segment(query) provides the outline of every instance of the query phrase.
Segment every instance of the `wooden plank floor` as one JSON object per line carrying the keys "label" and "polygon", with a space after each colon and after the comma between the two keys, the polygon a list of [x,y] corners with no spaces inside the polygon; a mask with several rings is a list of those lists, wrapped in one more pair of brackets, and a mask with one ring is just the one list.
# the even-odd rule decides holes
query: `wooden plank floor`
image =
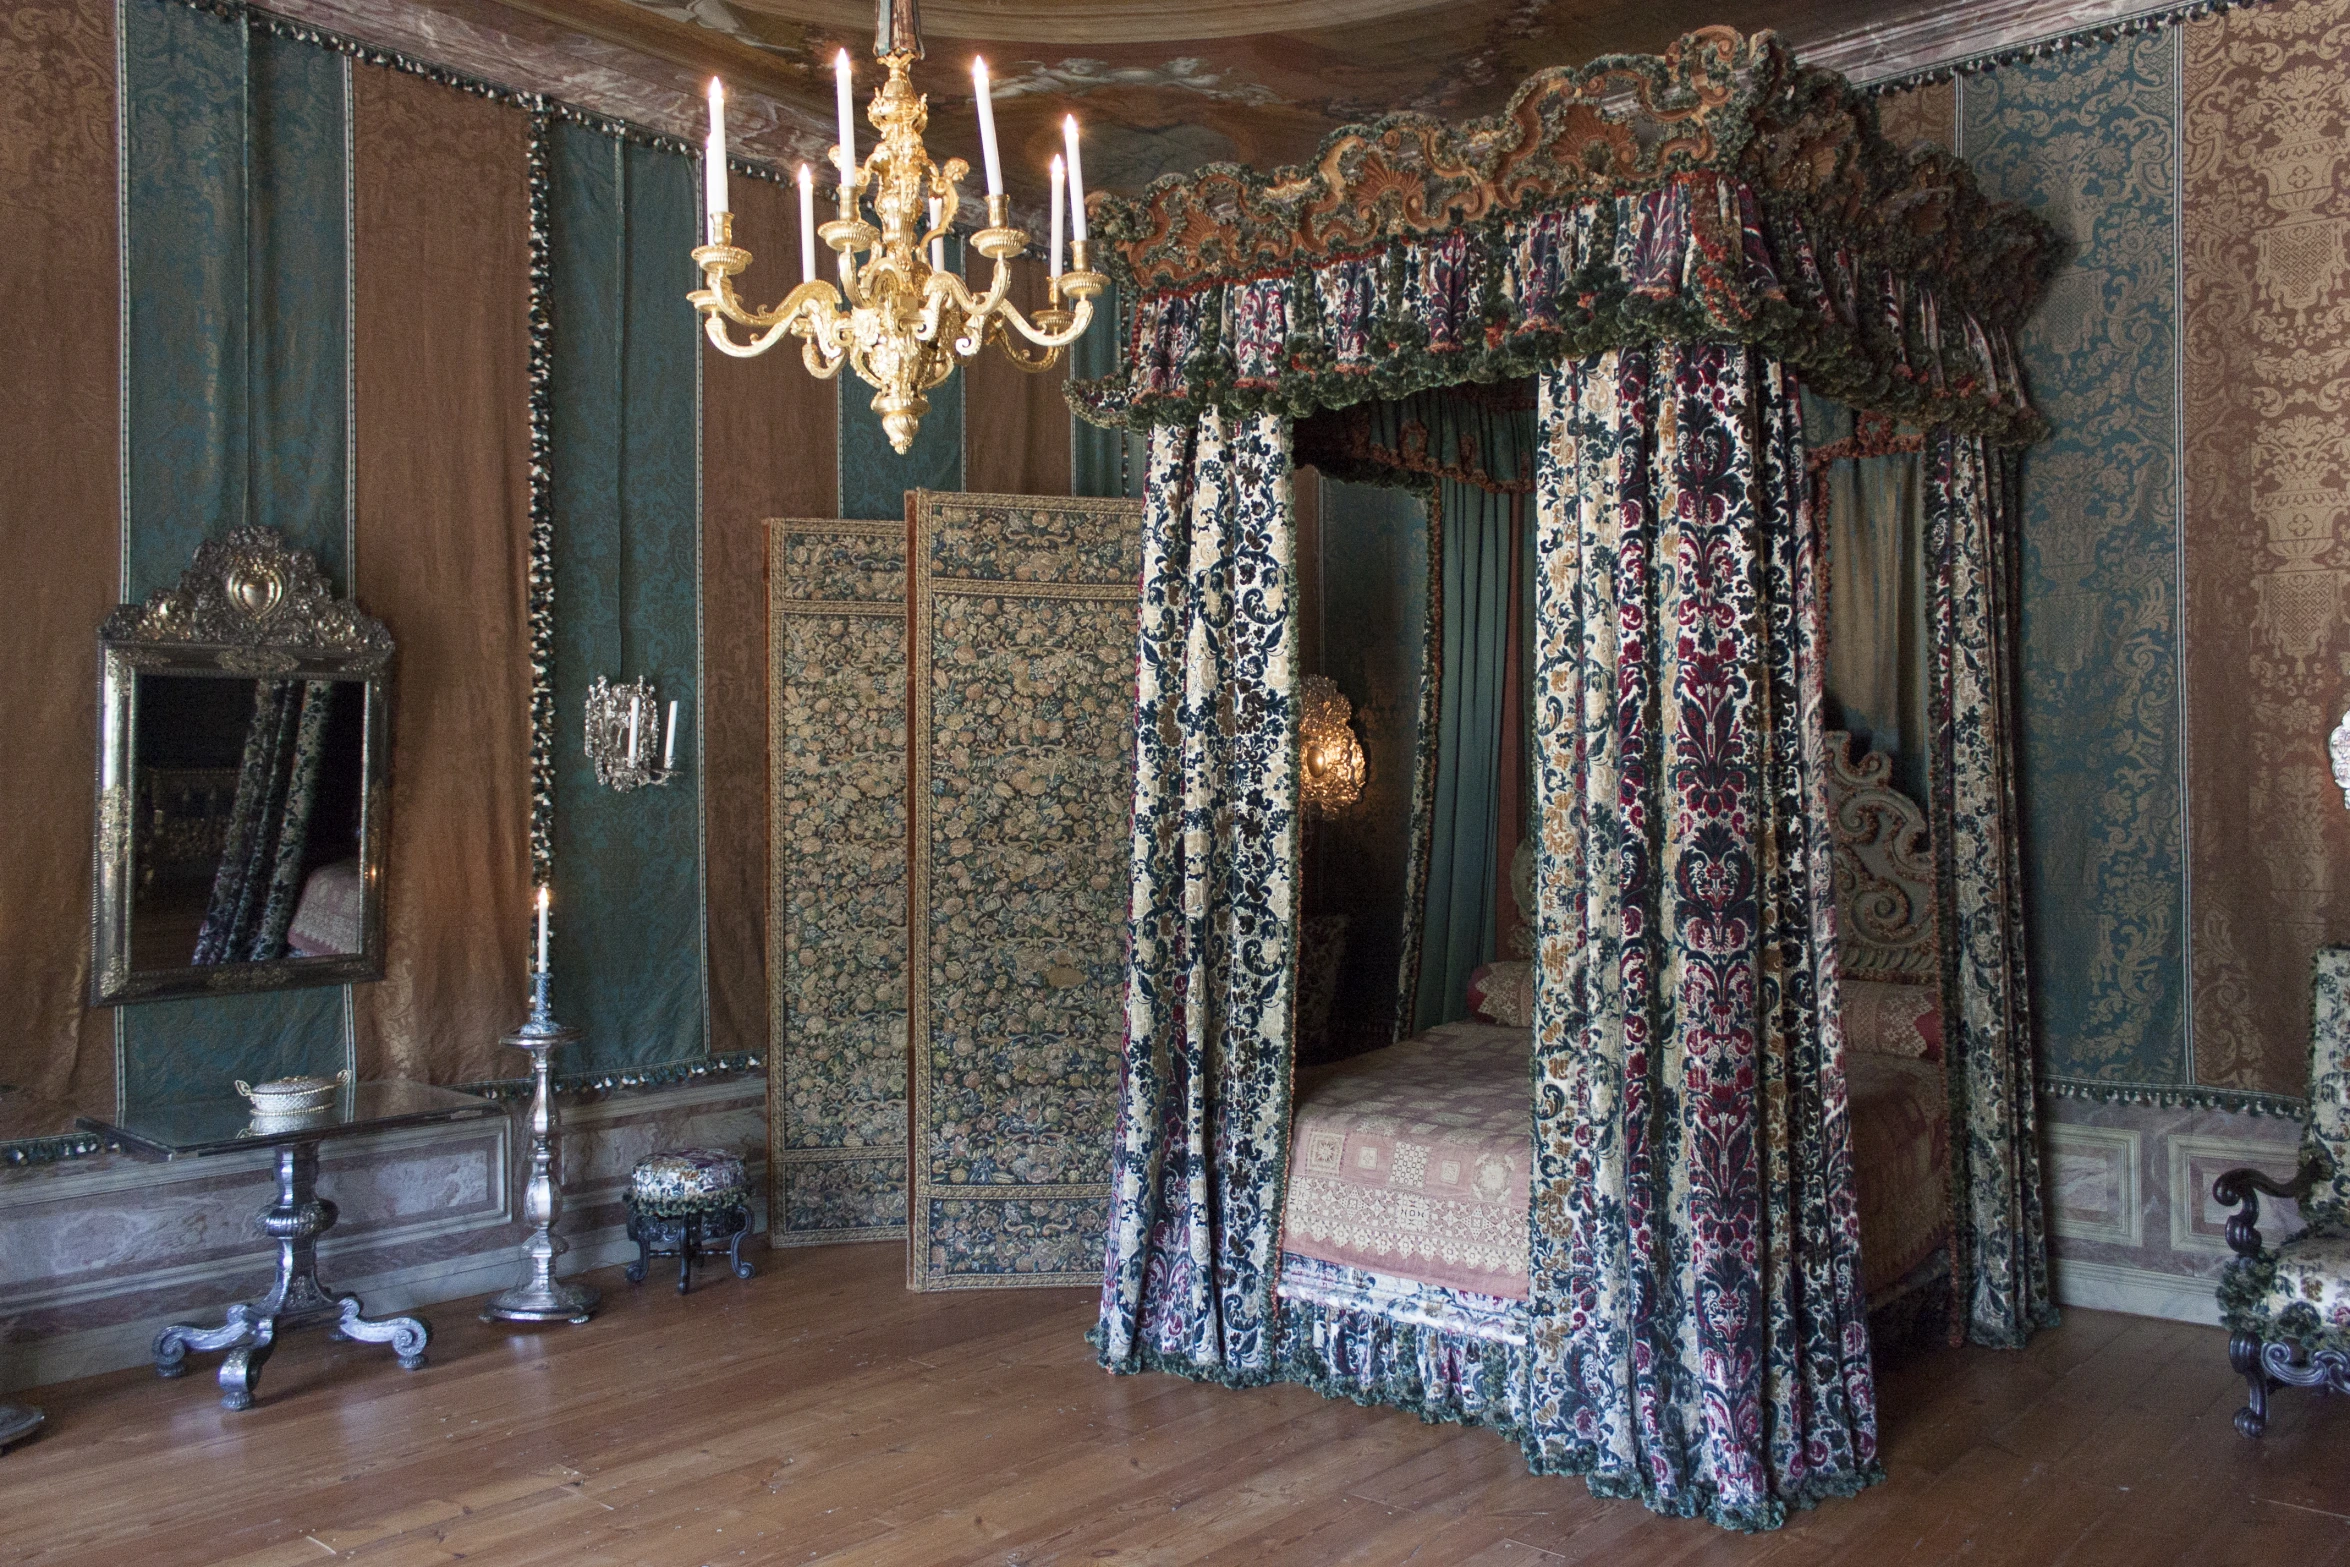
{"label": "wooden plank floor", "polygon": [[2350,1400],[2283,1391],[2266,1441],[2245,1442],[2228,1423],[2241,1398],[2218,1330],[2078,1310],[2023,1352],[1927,1351],[1880,1378],[1888,1483],[1751,1538],[1589,1497],[1579,1480],[1529,1477],[1515,1448],[1497,1437],[1279,1387],[1237,1392],[1155,1375],[1113,1379],[1093,1369],[1081,1335],[1094,1310],[1091,1291],[908,1295],[895,1246],[771,1253],[748,1284],[714,1269],[688,1298],[600,1273],[606,1308],[589,1326],[493,1331],[458,1303],[436,1308],[432,1366],[402,1375],[383,1350],[291,1335],[266,1369],[259,1406],[239,1416],[217,1408],[211,1355],[176,1383],[134,1370],[39,1390],[50,1430],[0,1460],[0,1560],[13,1564],[495,1564],[855,1563],[886,1567],[1066,1563],[1710,1564],[1715,1563],[2350,1563]]}

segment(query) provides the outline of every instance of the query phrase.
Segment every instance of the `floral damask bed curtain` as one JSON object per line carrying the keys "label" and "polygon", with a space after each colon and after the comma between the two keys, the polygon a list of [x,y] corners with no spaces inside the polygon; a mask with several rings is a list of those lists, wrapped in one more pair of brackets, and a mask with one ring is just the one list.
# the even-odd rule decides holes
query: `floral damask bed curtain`
{"label": "floral damask bed curtain", "polygon": [[1097,1343],[1102,1364],[1116,1371],[1159,1366],[1231,1382],[1263,1381],[1272,1369],[1273,1296],[1288,1146],[1298,908],[1297,636],[1291,609],[1295,568],[1289,422],[1275,415],[1227,416],[1211,408],[1194,427],[1154,429],[1145,498],[1125,1070],[1113,1156],[1110,1223]]}
{"label": "floral damask bed curtain", "polygon": [[2038,1151],[2036,1080],[2026,967],[2016,779],[2016,532],[2021,456],[1944,427],[1927,440],[1926,500],[1933,636],[1929,821],[1936,862],[1945,996],[1944,1045],[1952,1097],[1951,1173],[1957,1232],[1955,1288],[1968,1337],[1978,1343],[2020,1346],[2036,1328],[2055,1322]]}
{"label": "floral damask bed curtain", "polygon": [[1570,360],[1542,376],[1535,681],[1539,943],[1527,1449],[1536,1470],[1585,1474],[1593,1490],[1738,1527],[1773,1527],[1789,1507],[1856,1490],[1880,1477],[1844,1082],[1824,780],[1818,566],[1796,389],[1781,364],[1743,346],[1658,344]]}
{"label": "floral damask bed curtain", "polygon": [[192,962],[199,965],[276,960],[288,956],[287,939],[301,890],[311,815],[317,800],[321,759],[335,692],[333,681],[256,681],[254,715],[249,725],[226,837]]}

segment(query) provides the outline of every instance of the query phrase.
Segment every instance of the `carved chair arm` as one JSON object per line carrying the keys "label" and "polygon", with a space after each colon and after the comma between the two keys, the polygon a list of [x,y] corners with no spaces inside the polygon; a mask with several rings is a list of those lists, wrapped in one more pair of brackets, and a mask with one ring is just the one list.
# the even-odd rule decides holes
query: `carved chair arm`
{"label": "carved chair arm", "polygon": [[2315,1161],[2304,1163],[2289,1182],[2282,1184],[2258,1169],[2247,1167],[2227,1171],[2214,1180],[2213,1198],[2224,1206],[2241,1209],[2227,1220],[2226,1237],[2233,1252],[2245,1257],[2257,1256],[2263,1248],[2258,1226],[2260,1194],[2297,1201],[2312,1191],[2324,1172]]}

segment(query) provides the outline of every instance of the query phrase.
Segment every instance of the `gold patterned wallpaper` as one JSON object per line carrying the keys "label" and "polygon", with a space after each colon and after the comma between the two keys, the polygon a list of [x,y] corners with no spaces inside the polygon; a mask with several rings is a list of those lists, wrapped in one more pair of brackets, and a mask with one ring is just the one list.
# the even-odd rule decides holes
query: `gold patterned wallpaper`
{"label": "gold patterned wallpaper", "polygon": [[2323,743],[2350,694],[2350,636],[2343,625],[2344,529],[2350,515],[2350,60],[2350,0],[2311,0],[2242,10],[2186,27],[2182,127],[2188,771],[2196,1079],[2202,1083],[2299,1093],[2307,1025],[2309,954],[2350,932],[2350,892],[2336,868],[2350,860],[2350,816],[2331,780]]}
{"label": "gold patterned wallpaper", "polygon": [[2056,428],[2027,459],[2023,602],[2026,802],[2036,1017],[2049,1078],[2068,1092],[2225,1104],[2304,1092],[2309,960],[2316,947],[2350,938],[2349,815],[2328,773],[2324,737],[2350,701],[2350,640],[2343,595],[2350,519],[2350,17],[2350,0],[2288,0],[1887,96],[1880,117],[1897,142],[1955,144],[1997,195],[2035,204],[2074,246],[2023,346],[2036,397]]}

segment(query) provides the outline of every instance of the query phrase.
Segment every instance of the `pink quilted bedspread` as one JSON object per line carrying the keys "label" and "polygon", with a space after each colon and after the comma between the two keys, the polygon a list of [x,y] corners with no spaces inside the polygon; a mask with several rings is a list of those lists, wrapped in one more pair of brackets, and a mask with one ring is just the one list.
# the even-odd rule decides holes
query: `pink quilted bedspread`
{"label": "pink quilted bedspread", "polygon": [[1296,1108],[1283,1249],[1306,1256],[1506,1299],[1525,1299],[1530,1169],[1530,1036],[1528,1030],[1465,1022],[1440,1026],[1408,1041],[1346,1061],[1301,1087]]}

